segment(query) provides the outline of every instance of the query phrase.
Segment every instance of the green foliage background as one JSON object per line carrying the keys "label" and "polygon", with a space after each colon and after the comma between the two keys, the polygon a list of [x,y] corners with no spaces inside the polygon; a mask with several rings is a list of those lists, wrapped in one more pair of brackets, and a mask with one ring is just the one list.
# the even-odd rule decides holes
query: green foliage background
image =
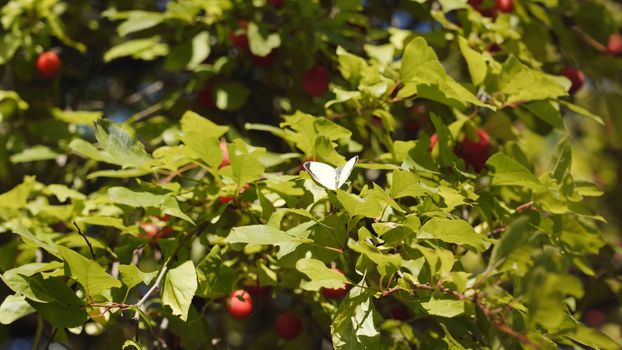
{"label": "green foliage background", "polygon": [[[619,348],[621,339],[619,218],[622,89],[622,59],[606,52],[607,38],[622,28],[622,7],[614,1],[514,0],[514,11],[487,18],[463,0],[411,1],[236,1],[232,0],[112,1],[12,0],[0,8],[0,270],[1,274],[0,337],[8,341],[24,329],[33,334],[33,347],[62,342],[71,348],[275,348],[315,349],[327,343],[338,349],[492,349]],[[333,192],[319,187],[300,167],[309,158],[338,166],[355,154],[361,158],[346,187]],[[476,172],[452,151],[467,137],[474,138],[479,127],[491,134],[492,150],[484,171]],[[254,314],[241,322],[228,317],[221,299],[237,288],[254,289]],[[272,324],[278,312],[291,310],[303,319],[304,333],[291,341],[279,339]],[[319,64],[330,74],[330,92],[313,98],[302,89],[304,72]],[[55,79],[40,78],[34,66],[37,55],[50,49],[58,52],[64,65]],[[569,65],[580,68],[589,79],[580,91],[569,97],[570,81],[558,73]],[[321,288],[338,288],[347,282],[350,292],[340,301],[322,297]],[[249,49],[234,46],[231,35],[247,35]],[[147,237],[144,224],[156,224],[159,236]],[[430,136],[438,134],[437,146],[429,150]],[[396,10],[411,16],[397,18]],[[395,309],[408,314],[396,318]]]}

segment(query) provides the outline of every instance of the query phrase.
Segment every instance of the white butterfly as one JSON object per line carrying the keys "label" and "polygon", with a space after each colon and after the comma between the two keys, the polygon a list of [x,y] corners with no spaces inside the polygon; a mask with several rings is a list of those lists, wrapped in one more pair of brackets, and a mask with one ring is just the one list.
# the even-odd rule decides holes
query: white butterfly
{"label": "white butterfly", "polygon": [[331,190],[335,190],[341,187],[346,182],[358,160],[358,155],[348,160],[344,166],[335,168],[327,164],[313,161],[308,161],[303,164],[303,166],[307,172],[311,175],[313,179],[321,185]]}

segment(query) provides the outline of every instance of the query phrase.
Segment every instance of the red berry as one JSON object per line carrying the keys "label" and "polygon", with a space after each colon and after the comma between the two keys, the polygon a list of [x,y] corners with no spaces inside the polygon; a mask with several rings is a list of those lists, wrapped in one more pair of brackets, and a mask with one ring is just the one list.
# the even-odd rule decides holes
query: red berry
{"label": "red berry", "polygon": [[289,312],[282,312],[277,318],[275,326],[278,334],[280,335],[280,337],[287,340],[296,338],[303,330],[303,324],[301,320],[298,316],[293,313]]}
{"label": "red berry", "polygon": [[242,50],[249,50],[249,45],[248,38],[246,32],[249,22],[245,20],[238,21],[239,29],[234,32],[229,33],[229,38],[235,47]]}
{"label": "red berry", "polygon": [[606,321],[606,317],[602,310],[594,309],[590,309],[585,313],[583,318],[586,325],[593,328],[600,328]]}
{"label": "red berry", "polygon": [[380,128],[384,127],[383,126],[383,123],[381,118],[376,116],[372,116],[371,121],[370,119],[370,124],[375,127]]}
{"label": "red berry", "polygon": [[403,124],[403,128],[407,131],[417,134],[419,130],[420,126],[419,125],[416,121],[410,120],[405,120]]}
{"label": "red berry", "polygon": [[166,214],[165,215],[157,216],[155,217],[159,220],[164,222],[168,222],[170,219],[170,215]]}
{"label": "red berry", "polygon": [[508,13],[513,11],[514,7],[513,0],[496,0],[496,9],[497,9],[502,12]]}
{"label": "red berry", "polygon": [[477,132],[478,140],[473,140],[468,137],[466,137],[454,151],[458,156],[464,160],[466,164],[474,168],[475,172],[480,172],[484,167],[490,152],[490,136],[484,129],[478,129]]}
{"label": "red berry", "polygon": [[303,76],[303,88],[306,93],[312,97],[316,97],[324,95],[328,90],[328,86],[330,81],[330,77],[328,71],[324,68],[320,66],[315,66],[305,72]]}
{"label": "red berry", "polygon": [[480,11],[483,0],[468,0],[468,4],[472,7],[477,11],[479,12]]}
{"label": "red berry", "polygon": [[213,96],[213,92],[211,88],[212,87],[206,86],[199,93],[197,99],[200,105],[207,109],[212,109],[216,107],[215,100],[214,102]]}
{"label": "red berry", "polygon": [[[334,289],[330,288],[321,288],[321,293],[325,298],[330,299],[340,299],[344,297],[346,295],[347,291],[347,286],[345,283],[344,286],[341,288]],[[334,268],[330,270],[343,274],[343,272],[336,268]]]}
{"label": "red berry", "polygon": [[148,237],[153,238],[158,233],[159,229],[159,228],[155,223],[149,222],[144,222],[139,224],[139,226],[144,232]]}
{"label": "red berry", "polygon": [[238,23],[239,27],[245,31],[247,30],[249,25],[249,21],[247,20],[239,20]]}
{"label": "red berry", "polygon": [[37,58],[36,65],[39,73],[43,78],[50,79],[56,76],[61,67],[62,63],[59,56],[55,52],[49,51],[44,52]]}
{"label": "red berry", "polygon": [[426,112],[427,114],[427,108],[425,104],[423,103],[417,103],[410,109],[413,111],[421,117],[427,117]]}
{"label": "red berry", "polygon": [[[235,200],[235,197],[233,196],[223,196],[219,197],[219,202],[222,204],[226,204]],[[250,188],[250,184],[246,183],[239,189],[239,194],[241,194],[245,192],[246,190]]]}
{"label": "red berry", "polygon": [[491,53],[492,54],[499,52],[501,49],[501,48],[498,44],[494,43],[493,43],[488,46],[487,51]]}
{"label": "red berry", "polygon": [[221,168],[230,164],[229,155],[227,146],[226,142],[222,142],[220,143],[220,147],[223,157],[223,158],[219,166]]}
{"label": "red berry", "polygon": [[285,1],[286,0],[267,0],[268,4],[274,7],[280,7],[284,5]]}
{"label": "red berry", "polygon": [[261,57],[263,56],[252,55],[251,58],[256,67],[267,67],[272,65],[276,60],[276,51],[272,51],[266,56]]}
{"label": "red berry", "polygon": [[58,222],[54,224],[51,224],[50,226],[54,231],[55,232],[61,233],[65,231],[67,228],[66,224],[63,222]]}
{"label": "red berry", "polygon": [[576,68],[570,67],[566,67],[561,71],[562,75],[566,76],[570,80],[572,84],[569,91],[570,94],[573,94],[579,90],[583,85],[585,81],[585,77],[584,73],[580,70]]}
{"label": "red berry", "polygon": [[431,150],[435,147],[438,142],[438,135],[439,134],[435,133],[431,136],[429,144],[429,150]]}
{"label": "red berry", "polygon": [[231,293],[227,303],[227,310],[230,316],[234,318],[239,320],[243,320],[249,317],[253,310],[252,299],[250,295],[247,291],[240,289],[241,290],[236,290]]}
{"label": "red berry", "polygon": [[617,55],[622,55],[622,35],[618,34],[619,33],[614,33],[609,36],[608,42],[607,49],[610,54]]}
{"label": "red berry", "polygon": [[407,321],[410,317],[409,310],[404,306],[400,304],[401,305],[396,305],[390,308],[389,311],[391,318],[402,321]]}
{"label": "red berry", "polygon": [[174,232],[172,228],[170,227],[163,227],[157,234],[157,236],[160,238],[165,238],[169,236]]}
{"label": "red berry", "polygon": [[233,201],[235,198],[232,196],[223,196],[219,197],[219,202],[222,204],[226,204]]}
{"label": "red berry", "polygon": [[477,131],[478,140],[473,140],[467,137],[463,140],[462,145],[464,151],[471,152],[480,152],[487,151],[490,145],[490,137],[488,133],[484,130],[480,128]]}

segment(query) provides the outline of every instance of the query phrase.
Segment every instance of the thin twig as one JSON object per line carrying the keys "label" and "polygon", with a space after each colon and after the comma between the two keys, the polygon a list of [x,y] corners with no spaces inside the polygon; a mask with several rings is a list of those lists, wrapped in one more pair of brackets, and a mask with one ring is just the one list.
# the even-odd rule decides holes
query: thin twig
{"label": "thin twig", "polygon": [[141,307],[155,290],[157,288],[158,288],[165,274],[168,269],[168,263],[172,260],[169,258],[167,262],[163,266],[156,280],[140,301],[136,303],[135,307]]}
{"label": "thin twig", "polygon": [[606,54],[609,52],[608,51],[607,47],[596,40],[589,35],[580,28],[576,26],[571,27],[571,29],[578,34],[585,43],[590,46],[597,51],[602,54]]}
{"label": "thin twig", "polygon": [[[151,287],[143,297],[133,306],[139,308],[143,305],[150,296],[158,287],[167,271],[170,264],[174,260],[181,249],[189,238],[196,236],[202,233],[206,229],[210,222],[206,221],[197,226],[192,234],[187,234],[180,242],[173,253],[166,261],[163,265],[156,280]],[[133,318],[137,320],[139,317],[139,310]]]}
{"label": "thin twig", "polygon": [[519,213],[527,209],[530,209],[535,210],[534,202],[533,201],[529,201],[516,207],[516,212],[520,212]]}
{"label": "thin twig", "polygon": [[79,234],[83,237],[87,244],[89,248],[93,260],[96,260],[96,256],[92,246],[86,235],[85,235],[75,221],[73,223],[76,228],[77,229]]}
{"label": "thin twig", "polygon": [[43,333],[44,323],[43,318],[40,314],[38,315],[37,316],[37,325],[36,332],[32,347],[33,350],[38,350],[41,340]]}

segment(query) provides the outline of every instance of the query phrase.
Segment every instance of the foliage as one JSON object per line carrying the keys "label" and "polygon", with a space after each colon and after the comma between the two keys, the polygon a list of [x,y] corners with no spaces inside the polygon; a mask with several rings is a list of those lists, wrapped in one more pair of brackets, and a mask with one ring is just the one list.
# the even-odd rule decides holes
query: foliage
{"label": "foliage", "polygon": [[[622,27],[622,8],[613,1],[515,0],[512,12],[488,12],[494,1],[439,0],[435,1],[278,1],[190,0],[145,2],[39,1],[15,0],[1,7],[0,68],[4,79],[0,91],[0,174],[0,266],[4,300],[0,306],[0,324],[9,325],[38,320],[34,346],[55,342],[87,347],[158,348],[317,348],[328,342],[336,349],[491,349],[620,348],[620,326],[592,323],[587,316],[593,307],[614,305],[622,285],[606,236],[619,232],[592,208],[598,204],[606,215],[619,204],[597,200],[604,190],[618,194],[611,160],[602,150],[618,151],[621,131],[619,111],[621,59],[605,49],[607,37]],[[346,186],[333,191],[320,187],[301,166],[311,159],[340,167],[354,154],[360,158]],[[225,299],[238,288],[250,291],[254,313],[245,321],[229,316]],[[303,320],[303,334],[280,340],[273,323],[284,310]],[[57,77],[37,76],[36,55],[54,49],[63,60]],[[559,73],[563,67],[577,65],[591,78],[591,83],[569,96],[573,82]],[[330,84],[309,90],[308,72],[319,68],[330,76]],[[346,284],[349,290],[342,299],[333,295]]]}

